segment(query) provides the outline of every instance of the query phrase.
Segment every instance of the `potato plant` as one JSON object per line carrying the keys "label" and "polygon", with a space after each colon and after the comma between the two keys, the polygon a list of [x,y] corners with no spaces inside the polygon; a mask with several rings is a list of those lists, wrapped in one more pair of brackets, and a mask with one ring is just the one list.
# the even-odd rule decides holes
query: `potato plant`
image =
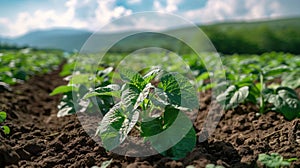
{"label": "potato plant", "polygon": [[[63,96],[60,103],[58,107],[59,110],[57,116],[62,117],[68,115],[74,114],[77,112],[84,112],[90,109],[94,108],[94,111],[97,111],[97,108],[101,109],[101,112],[104,114],[109,111],[110,108],[114,105],[112,96],[106,95],[99,96],[94,99],[82,99],[92,88],[91,83],[95,83],[96,87],[105,86],[110,84],[111,77],[113,69],[111,66],[106,68],[99,68],[95,75],[88,73],[76,73],[71,75],[64,78],[70,82],[66,85],[59,86],[53,90],[50,94],[52,96],[59,94],[62,94]],[[65,69],[68,69],[70,65],[67,64]]]}
{"label": "potato plant", "polygon": [[[116,84],[112,84],[102,87],[95,88],[95,91],[86,94],[85,99],[96,96],[111,95],[121,100],[113,106],[104,116],[97,131],[102,140],[104,147],[109,150],[112,150],[121,144],[127,137],[130,133],[132,129],[136,128],[139,132],[141,137],[144,137],[145,141],[150,142],[154,149],[166,156],[170,156],[174,159],[178,159],[183,157],[194,148],[196,141],[196,135],[191,121],[185,114],[185,112],[190,112],[198,108],[198,98],[192,84],[184,77],[177,73],[169,73],[159,69],[154,69],[143,76],[136,72],[124,68],[120,72],[120,77],[124,83],[120,86]],[[162,146],[171,144],[175,145],[166,151],[162,150]],[[173,126],[171,131],[166,131]]]}
{"label": "potato plant", "polygon": [[297,95],[293,88],[276,85],[267,85],[267,83],[271,82],[277,78],[279,78],[288,74],[292,73],[292,69],[286,65],[280,65],[280,63],[274,64],[274,67],[264,67],[260,61],[251,59],[249,60],[244,60],[236,64],[241,66],[230,66],[227,71],[227,76],[229,80],[230,86],[228,86],[227,90],[219,95],[218,94],[217,101],[222,104],[226,110],[236,108],[239,104],[249,102],[253,103],[258,105],[260,113],[264,113],[271,110],[280,113],[285,116],[286,120],[291,120],[295,118],[300,117],[300,100]]}
{"label": "potato plant", "polygon": [[11,90],[7,86],[27,80],[31,76],[38,74],[44,74],[58,67],[59,64],[63,61],[64,57],[63,53],[60,51],[48,51],[29,49],[30,48],[26,49],[11,51],[6,51],[0,54],[0,91],[1,87],[7,90]]}

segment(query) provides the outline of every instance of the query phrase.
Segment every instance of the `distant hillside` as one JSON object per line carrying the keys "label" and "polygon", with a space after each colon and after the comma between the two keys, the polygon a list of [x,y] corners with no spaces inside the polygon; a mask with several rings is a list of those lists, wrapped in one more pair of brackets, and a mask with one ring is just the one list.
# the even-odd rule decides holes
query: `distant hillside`
{"label": "distant hillside", "polygon": [[55,29],[51,30],[42,30],[31,32],[20,37],[12,39],[8,42],[11,44],[21,46],[27,46],[39,48],[47,48],[60,49],[68,51],[71,51],[75,49],[80,49],[83,44],[86,40],[92,33],[87,31],[82,30],[66,29]]}
{"label": "distant hillside", "polygon": [[[216,24],[199,26],[211,40],[218,52],[227,54],[238,53],[245,53],[258,54],[271,51],[279,51],[288,52],[296,54],[300,54],[300,18],[292,18],[288,19],[282,19],[265,21],[247,22],[218,23]],[[125,32],[121,33],[106,33],[98,34],[92,37],[98,41],[87,49],[88,52],[95,52],[102,49],[101,48],[114,45],[109,52],[131,52],[139,48],[153,46],[169,49],[180,52],[190,52],[190,48],[183,43],[171,37],[158,33],[140,33],[126,38],[113,45],[113,43],[113,42],[123,36]],[[83,30],[65,29],[54,29],[52,30],[44,30],[31,32],[23,36],[13,39],[0,39],[0,43],[22,46],[28,46],[40,48],[48,48],[61,49],[67,51],[79,50],[86,41],[92,34],[91,32]],[[197,37],[189,27],[166,31],[164,32],[174,32],[182,36],[196,39]]]}
{"label": "distant hillside", "polygon": [[[296,54],[300,54],[300,18],[292,18],[288,19],[282,19],[265,21],[247,22],[241,22],[221,23],[209,25],[199,26],[211,41],[219,53],[220,52],[226,54],[242,53],[249,54],[260,54],[266,52],[276,51],[281,52],[288,52]],[[131,46],[137,46],[137,41],[139,47],[148,46],[155,44],[168,49],[185,53],[191,51],[189,47],[175,39],[163,35],[159,35],[156,33],[145,33],[143,34],[139,34],[134,37],[130,37],[126,40],[120,42],[113,47],[112,51],[130,52],[137,49]],[[196,38],[196,36],[190,27],[166,31],[174,33],[184,37]]]}
{"label": "distant hillside", "polygon": [[257,54],[265,52],[275,51],[279,51],[288,52],[296,54],[300,54],[300,18],[291,18],[289,19],[282,19],[266,21],[250,22],[241,22],[223,23],[205,26],[201,26],[202,30],[205,32],[219,52],[230,54],[235,53],[252,53]]}

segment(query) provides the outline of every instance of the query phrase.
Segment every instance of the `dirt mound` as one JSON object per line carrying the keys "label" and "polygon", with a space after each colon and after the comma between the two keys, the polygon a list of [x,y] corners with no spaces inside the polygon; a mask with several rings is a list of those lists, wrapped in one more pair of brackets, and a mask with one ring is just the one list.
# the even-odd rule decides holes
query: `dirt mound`
{"label": "dirt mound", "polygon": [[[13,92],[0,92],[0,110],[8,112],[8,118],[6,123],[11,129],[11,134],[6,136],[2,134],[0,136],[0,163],[1,167],[91,167],[95,165],[100,166],[102,162],[113,159],[110,167],[127,167],[131,168],[138,167],[184,167],[188,165],[193,165],[196,167],[205,167],[206,164],[211,163],[222,165],[225,167],[254,167],[258,154],[270,152],[276,152],[282,154],[285,158],[296,157],[300,158],[300,120],[286,121],[281,115],[271,112],[261,116],[256,115],[257,109],[252,105],[242,106],[223,115],[213,135],[206,141],[197,144],[197,147],[184,159],[177,161],[173,161],[159,155],[143,158],[136,158],[121,156],[108,152],[97,144],[88,136],[75,116],[69,116],[62,118],[56,118],[57,109],[56,107],[59,102],[60,96],[49,97],[49,93],[57,86],[65,83],[58,74],[59,70],[52,73],[41,76],[34,77],[24,84],[13,86]],[[195,125],[199,137],[203,122],[210,107],[210,93],[201,94],[201,107]],[[293,163],[292,167],[300,167],[300,160]]]}

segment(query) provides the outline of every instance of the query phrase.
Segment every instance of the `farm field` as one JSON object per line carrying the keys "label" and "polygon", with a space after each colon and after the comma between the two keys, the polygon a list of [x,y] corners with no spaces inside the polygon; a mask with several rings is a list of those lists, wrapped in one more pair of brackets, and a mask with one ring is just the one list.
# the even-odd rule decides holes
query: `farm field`
{"label": "farm field", "polygon": [[[194,54],[184,54],[180,59],[175,55],[167,53],[161,53],[157,55],[149,55],[152,59],[143,56],[137,57],[134,63],[117,61],[124,57],[120,54],[110,54],[98,64],[96,73],[91,72],[92,64],[80,61],[75,65],[76,56],[66,55],[58,51],[48,51],[24,49],[23,50],[1,51],[0,84],[0,108],[6,115],[0,124],[9,127],[10,131],[3,131],[0,135],[0,166],[5,167],[90,167],[94,166],[123,167],[261,167],[267,166],[272,167],[300,167],[300,56],[276,52],[265,53],[260,55],[222,55],[221,59],[224,67],[224,71],[218,72],[211,72],[205,67],[212,66],[214,62],[210,62],[210,56],[217,53],[201,53],[202,62]],[[192,109],[197,111],[193,122],[183,117],[184,124],[191,124],[191,128],[183,139],[166,152],[162,151],[155,155],[147,157],[137,157],[123,156],[107,151],[124,142],[128,134],[144,138],[150,142],[155,150],[160,151],[159,145],[150,137],[167,129],[175,122],[171,115],[179,116]],[[93,140],[82,126],[86,120],[80,120],[86,114],[91,123],[95,124],[92,118],[99,114],[104,115],[102,126],[94,125],[88,127],[100,129],[96,136],[102,138],[102,147]],[[217,123],[216,130],[205,130],[203,127],[210,110],[220,106],[223,109],[211,116]],[[141,68],[122,69],[117,66],[123,63],[130,67],[136,66],[140,62],[147,62],[154,65],[157,58],[161,58],[161,67],[149,67],[140,71],[133,71]],[[148,122],[142,121],[135,121],[138,115],[143,119],[152,119]],[[153,111],[165,111],[159,116],[150,114]],[[272,159],[264,154],[279,153]],[[213,131],[207,140],[199,141],[199,139],[205,139],[210,131]],[[81,72],[72,74],[74,67]],[[215,80],[209,80],[213,74]],[[116,130],[109,130],[111,125]],[[75,111],[83,111],[76,115]],[[187,64],[181,64],[183,59]],[[191,69],[185,69],[188,64]],[[127,126],[125,120],[130,120]],[[92,133],[98,131],[93,128]],[[122,140],[119,136],[126,137]]]}

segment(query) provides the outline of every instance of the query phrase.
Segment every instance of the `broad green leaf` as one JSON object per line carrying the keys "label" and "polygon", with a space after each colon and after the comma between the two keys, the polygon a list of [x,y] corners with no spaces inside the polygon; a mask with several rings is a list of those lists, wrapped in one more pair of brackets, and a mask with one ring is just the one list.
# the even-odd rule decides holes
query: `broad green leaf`
{"label": "broad green leaf", "polygon": [[271,104],[273,104],[276,109],[276,110],[284,115],[286,119],[291,120],[297,117],[299,117],[300,111],[300,101],[295,91],[292,89],[285,87],[280,87],[275,90],[273,89],[268,89],[264,90],[264,96],[267,102]]}
{"label": "broad green leaf", "polygon": [[164,91],[168,97],[170,103],[176,105],[187,108],[192,109],[198,108],[199,106],[197,92],[195,88],[193,86],[186,78],[181,75],[177,73],[165,73],[161,78],[161,87]]}
{"label": "broad green leaf", "polygon": [[10,128],[7,126],[1,126],[2,129],[5,134],[9,134],[10,132]]}
{"label": "broad green leaf", "polygon": [[50,96],[52,96],[63,93],[70,92],[72,91],[73,87],[74,86],[70,86],[62,85],[64,86],[59,86],[54,89],[50,94]]}
{"label": "broad green leaf", "polygon": [[151,89],[154,89],[154,86],[150,83],[148,83],[143,90],[139,95],[134,105],[134,109],[137,109],[140,105],[149,95]]}
{"label": "broad green leaf", "polygon": [[210,76],[209,72],[205,72],[203,73],[196,78],[197,81],[201,81],[206,80],[210,78]]}
{"label": "broad green leaf", "polygon": [[110,91],[108,92],[90,92],[86,94],[83,98],[84,99],[86,99],[97,96],[107,96],[120,97],[121,92],[119,91]]}
{"label": "broad green leaf", "polygon": [[164,130],[160,133],[146,138],[146,140],[150,141],[154,149],[155,149],[160,153],[173,159],[180,159],[186,156],[186,154],[194,148],[196,143],[196,139],[195,130],[193,129],[193,125],[189,118],[185,114],[174,108],[170,106],[167,106],[164,112],[163,122],[164,122],[163,129]]}
{"label": "broad green leaf", "polygon": [[162,71],[159,69],[154,69],[152,70],[145,75],[144,76],[143,78],[146,84],[147,83],[151,82],[151,80],[152,80]]}
{"label": "broad green leaf", "polygon": [[159,88],[155,88],[154,91],[154,93],[149,96],[149,98],[153,104],[154,106],[159,107],[166,107],[164,106],[169,105],[168,100],[168,98],[166,94],[163,90]]}
{"label": "broad green leaf", "polygon": [[101,122],[99,130],[100,130],[100,136],[102,140],[104,146],[107,150],[111,150],[115,148],[121,144],[126,138],[128,134],[132,129],[138,120],[139,116],[139,111],[137,110],[127,113],[128,114],[126,117],[124,110],[125,110],[121,105],[120,103],[114,106],[103,118]]}
{"label": "broad green leaf", "polygon": [[87,84],[92,82],[92,81],[95,77],[94,75],[90,74],[75,74],[71,76],[71,79],[69,83],[72,84]]}
{"label": "broad green leaf", "polygon": [[269,77],[269,76],[273,77],[279,75],[280,75],[285,72],[289,72],[292,70],[287,66],[280,66],[275,68],[269,69],[263,69],[263,73],[265,77]]}
{"label": "broad green leaf", "polygon": [[113,91],[120,90],[120,86],[116,84],[110,84],[108,85],[103,87],[99,87],[94,90],[98,91],[99,90],[100,91],[105,90],[109,90]]}
{"label": "broad green leaf", "polygon": [[283,98],[293,98],[298,99],[298,95],[297,94],[293,89],[286,87],[278,87],[276,90],[277,93]]}
{"label": "broad green leaf", "polygon": [[111,84],[109,85],[108,85],[104,87],[99,87],[94,90],[96,91],[89,92],[84,95],[83,99],[86,99],[91,97],[100,96],[110,96],[117,97],[119,98],[121,93],[120,88],[120,86],[116,84]]}
{"label": "broad green leaf", "polygon": [[77,113],[76,112],[74,106],[74,104],[70,102],[63,102],[62,100],[58,106],[59,112],[58,110],[57,117],[61,117],[69,115]]}
{"label": "broad green leaf", "polygon": [[172,125],[177,118],[178,117],[178,113],[179,113],[181,112],[177,109],[169,105],[170,106],[166,106],[165,109],[163,116],[164,121],[164,125],[163,128],[166,129]]}
{"label": "broad green leaf", "polygon": [[244,87],[239,88],[233,95],[229,102],[230,105],[231,103],[233,107],[237,106],[240,103],[244,101],[247,97],[249,93],[249,88],[248,86],[244,86]]}
{"label": "broad green leaf", "polygon": [[110,67],[106,68],[103,70],[98,71],[97,75],[103,77],[107,76],[109,74],[113,71],[113,67]]}
{"label": "broad green leaf", "polygon": [[249,87],[247,86],[242,87],[238,89],[236,86],[232,85],[229,87],[228,87],[226,91],[218,96],[216,97],[217,101],[225,106],[225,109],[235,108],[236,107],[241,103],[244,101],[245,101],[249,94]]}
{"label": "broad green leaf", "polygon": [[220,95],[217,96],[216,100],[220,103],[228,104],[230,100],[232,95],[233,95],[236,90],[236,87],[233,85],[232,85],[228,87],[225,92],[220,94]]}
{"label": "broad green leaf", "polygon": [[161,117],[155,117],[157,118],[152,117],[154,118],[148,118],[147,121],[145,121],[141,122],[141,136],[143,137],[147,137],[155,135],[163,131],[163,122]]}
{"label": "broad green leaf", "polygon": [[187,153],[193,150],[196,144],[196,133],[193,127],[190,130],[177,144],[167,151],[163,153],[164,155],[172,157],[172,159],[176,160],[181,159],[185,157],[186,157]]}
{"label": "broad green leaf", "polygon": [[0,123],[5,121],[7,116],[6,112],[2,111],[0,113]]}
{"label": "broad green leaf", "polygon": [[139,73],[132,70],[127,69],[123,68],[119,71],[122,81],[123,80],[125,82],[133,85],[141,91],[142,91],[146,84],[143,78]]}
{"label": "broad green leaf", "polygon": [[253,80],[254,82],[257,78],[257,75],[250,74],[250,75],[240,77],[240,78],[239,80],[235,82],[235,85],[239,87],[240,88],[245,86],[249,86],[253,85]]}
{"label": "broad green leaf", "polygon": [[293,70],[293,72],[287,74],[282,77],[282,85],[285,86],[289,87],[294,89],[300,87],[300,68],[297,70]]}
{"label": "broad green leaf", "polygon": [[139,96],[142,91],[143,90],[139,90],[135,85],[129,84],[124,84],[121,90],[122,90],[121,93],[121,101],[124,106],[128,109],[129,109],[129,111],[133,110]]}
{"label": "broad green leaf", "polygon": [[68,93],[64,93],[64,94],[61,101],[58,106],[59,111],[58,112],[57,117],[62,117],[68,115],[75,114],[77,109],[78,111],[80,108],[80,106],[78,106],[78,102],[79,102],[77,94],[79,93],[75,92],[74,91],[74,95],[72,92],[66,92]]}
{"label": "broad green leaf", "polygon": [[216,85],[215,83],[209,83],[209,84],[202,86],[201,85],[198,89],[202,92],[203,92],[210,89],[214,88]]}

